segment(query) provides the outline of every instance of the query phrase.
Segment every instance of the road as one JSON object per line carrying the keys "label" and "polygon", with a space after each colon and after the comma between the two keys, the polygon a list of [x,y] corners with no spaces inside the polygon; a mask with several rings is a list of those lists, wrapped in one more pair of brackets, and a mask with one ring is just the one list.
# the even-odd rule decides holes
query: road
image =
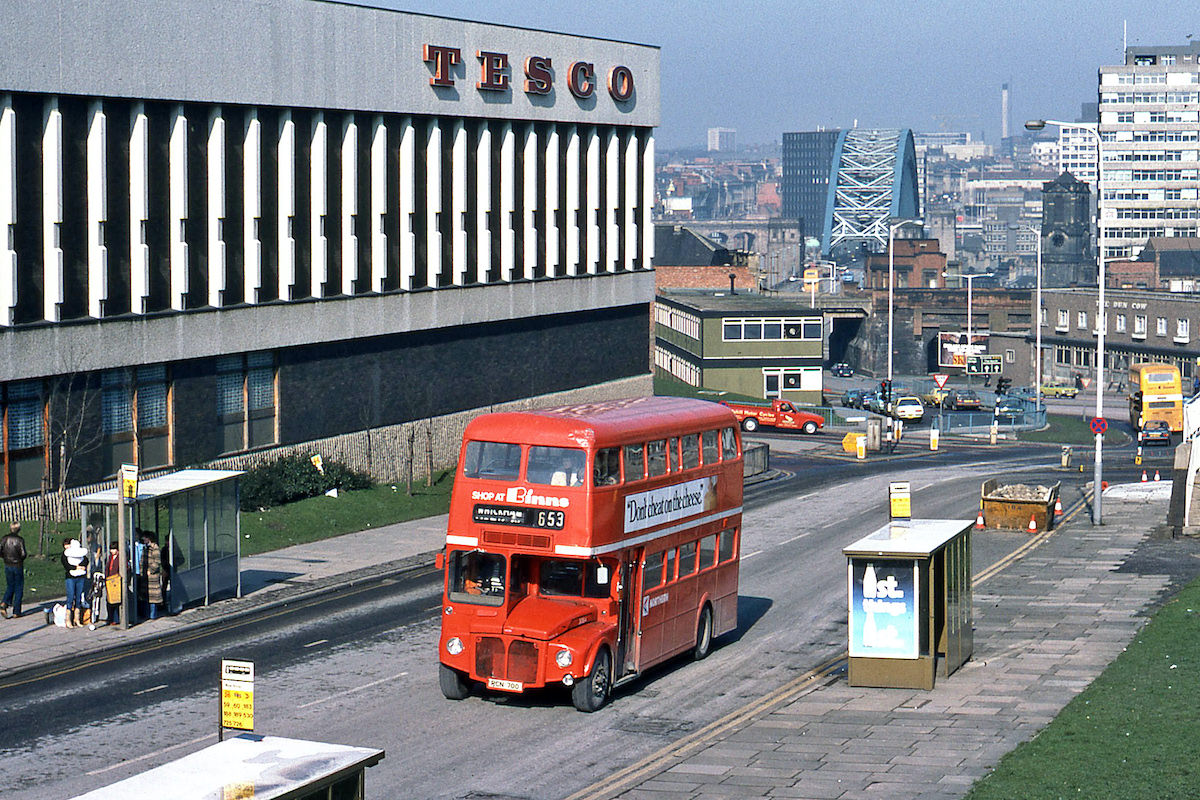
{"label": "road", "polygon": [[[845,649],[845,561],[840,548],[885,523],[887,483],[898,477],[911,481],[915,516],[973,519],[980,480],[1002,474],[1011,482],[1064,481],[1065,502],[1077,501],[1086,475],[1048,469],[1058,463],[1056,450],[1023,447],[994,452],[998,463],[981,463],[977,452],[966,450],[865,465],[798,452],[780,453],[772,463],[787,476],[747,494],[738,628],[703,662],[676,661],[619,690],[609,707],[592,716],[574,711],[563,691],[446,701],[437,688],[434,657],[439,612],[438,585],[432,571],[422,571],[281,611],[265,618],[156,650],[133,653],[4,689],[0,699],[7,737],[0,761],[4,798],[61,798],[75,795],[184,755],[216,741],[217,665],[222,656],[255,660],[257,732],[384,748],[388,757],[367,773],[369,797],[460,798],[562,798],[771,691]],[[989,532],[975,537],[976,572],[1026,540],[1022,533]]]}

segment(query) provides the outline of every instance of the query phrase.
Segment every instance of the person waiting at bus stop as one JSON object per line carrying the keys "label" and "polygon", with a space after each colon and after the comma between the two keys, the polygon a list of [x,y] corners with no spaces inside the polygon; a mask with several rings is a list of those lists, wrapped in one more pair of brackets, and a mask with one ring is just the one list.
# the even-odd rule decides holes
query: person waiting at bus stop
{"label": "person waiting at bus stop", "polygon": [[63,539],[64,550],[60,560],[64,570],[67,615],[66,624],[67,628],[80,627],[84,624],[83,618],[84,600],[83,594],[88,562],[88,550],[75,539]]}
{"label": "person waiting at bus stop", "polygon": [[120,565],[118,544],[115,540],[110,542],[104,568],[107,609],[107,616],[106,620],[109,625],[119,624],[123,590],[120,573]]}
{"label": "person waiting at bus stop", "polygon": [[155,535],[149,531],[139,530],[140,537],[143,548],[140,562],[142,595],[141,600],[144,604],[146,619],[156,619],[159,615],[163,601],[164,575],[161,551]]}

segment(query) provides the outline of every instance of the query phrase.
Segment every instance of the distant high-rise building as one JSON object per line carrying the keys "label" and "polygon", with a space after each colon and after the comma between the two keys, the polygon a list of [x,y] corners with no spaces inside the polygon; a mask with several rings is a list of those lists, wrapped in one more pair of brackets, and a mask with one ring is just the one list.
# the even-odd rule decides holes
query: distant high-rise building
{"label": "distant high-rise building", "polygon": [[823,233],[831,169],[841,130],[829,130],[791,133],[784,133],[782,139],[782,178],[781,183],[782,217],[799,221],[802,236],[820,239]]}
{"label": "distant high-rise building", "polygon": [[1001,140],[1009,139],[1009,125],[1010,111],[1009,107],[1010,99],[1009,86],[1007,82],[1002,85],[1001,98]]}
{"label": "distant high-rise building", "polygon": [[727,128],[709,128],[707,132],[707,150],[711,152],[732,152],[735,148],[735,129]]}
{"label": "distant high-rise building", "polygon": [[1103,139],[1104,165],[1101,210],[1104,227],[1103,258],[1110,259],[1137,255],[1150,237],[1174,237],[1200,235],[1200,221],[1197,217],[1200,126],[1196,104],[1200,101],[1200,40],[1180,46],[1135,46],[1126,48],[1124,65],[1099,67],[1099,130]]}

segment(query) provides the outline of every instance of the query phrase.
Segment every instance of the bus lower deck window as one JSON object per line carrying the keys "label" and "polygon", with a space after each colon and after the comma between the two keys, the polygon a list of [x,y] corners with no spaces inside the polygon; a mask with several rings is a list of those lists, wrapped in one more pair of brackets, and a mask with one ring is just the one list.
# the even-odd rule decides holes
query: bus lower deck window
{"label": "bus lower deck window", "polygon": [[459,602],[487,605],[499,605],[503,603],[505,590],[506,565],[504,556],[478,551],[456,551],[450,559],[449,593],[450,599]]}
{"label": "bus lower deck window", "polygon": [[725,529],[719,535],[719,561],[724,562],[733,558],[734,552],[735,531],[732,529]]}
{"label": "bus lower deck window", "polygon": [[646,556],[643,578],[643,590],[654,588],[658,586],[662,583],[663,574],[664,556],[663,552],[656,552]]}
{"label": "bus lower deck window", "polygon": [[696,569],[696,557],[697,547],[696,542],[689,542],[679,546],[679,575],[682,577],[693,573]]}
{"label": "bus lower deck window", "polygon": [[717,536],[716,534],[703,538],[700,542],[700,556],[699,567],[702,569],[710,567],[716,563],[715,558],[717,550]]}

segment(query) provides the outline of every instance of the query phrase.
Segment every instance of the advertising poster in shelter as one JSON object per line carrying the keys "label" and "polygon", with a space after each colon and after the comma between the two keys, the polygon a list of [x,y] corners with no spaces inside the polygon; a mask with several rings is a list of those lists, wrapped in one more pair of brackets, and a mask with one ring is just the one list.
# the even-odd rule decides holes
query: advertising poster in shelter
{"label": "advertising poster in shelter", "polygon": [[849,589],[849,656],[854,657],[916,659],[919,655],[919,568],[916,561],[895,559],[859,559],[851,559],[848,567]]}

